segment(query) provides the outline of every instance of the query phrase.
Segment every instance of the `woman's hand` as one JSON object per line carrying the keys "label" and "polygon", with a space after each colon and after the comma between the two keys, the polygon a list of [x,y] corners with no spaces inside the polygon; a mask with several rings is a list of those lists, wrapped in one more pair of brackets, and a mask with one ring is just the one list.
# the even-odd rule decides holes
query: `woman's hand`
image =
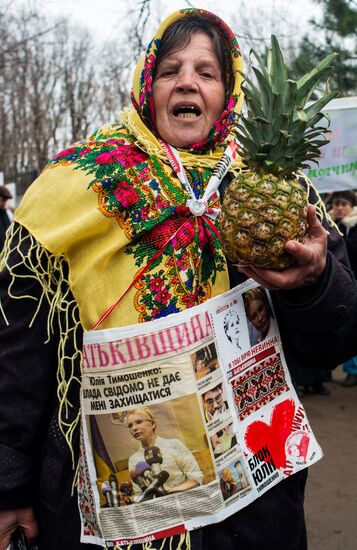
{"label": "woman's hand", "polygon": [[6,550],[10,543],[12,534],[14,533],[18,526],[21,527],[26,538],[31,542],[38,536],[38,525],[32,508],[23,508],[16,510],[6,510],[0,511],[0,550]]}
{"label": "woman's hand", "polygon": [[245,274],[248,278],[252,278],[262,286],[270,290],[299,288],[313,284],[321,277],[326,265],[327,241],[328,232],[323,227],[317,217],[315,207],[309,204],[307,218],[308,228],[304,243],[292,240],[287,242],[285,248],[295,259],[297,263],[283,271],[268,270],[259,268],[255,266],[250,266],[238,267],[239,271]]}

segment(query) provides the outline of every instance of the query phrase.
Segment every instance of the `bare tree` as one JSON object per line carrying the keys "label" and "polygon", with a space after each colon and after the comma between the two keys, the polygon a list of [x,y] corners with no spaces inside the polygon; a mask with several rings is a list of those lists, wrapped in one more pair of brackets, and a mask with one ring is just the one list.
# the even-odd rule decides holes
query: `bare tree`
{"label": "bare tree", "polygon": [[105,114],[105,121],[115,119],[115,115],[128,99],[128,76],[131,69],[122,47],[115,43],[102,46],[93,43],[88,32],[83,29],[74,28],[63,18],[50,21],[36,10],[26,7],[15,11],[10,3],[4,8],[0,8],[0,171],[4,171],[6,179],[17,180],[21,174],[41,170],[50,158],[58,149],[86,136],[100,124]]}

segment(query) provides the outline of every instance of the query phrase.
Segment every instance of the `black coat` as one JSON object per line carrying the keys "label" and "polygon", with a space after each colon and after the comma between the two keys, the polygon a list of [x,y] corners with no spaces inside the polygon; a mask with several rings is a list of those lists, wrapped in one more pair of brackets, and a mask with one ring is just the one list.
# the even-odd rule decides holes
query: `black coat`
{"label": "black coat", "polygon": [[351,267],[354,273],[356,280],[357,278],[357,207],[355,207],[349,216],[347,216],[336,223],[343,236],[344,240],[346,244]]}
{"label": "black coat", "polygon": [[10,224],[10,220],[8,215],[6,209],[2,208],[0,208],[0,253],[4,245],[6,235],[6,231]]}
{"label": "black coat", "polygon": [[[7,295],[10,275],[5,271],[0,278],[1,300],[9,325],[0,317],[0,508],[5,509],[20,508],[31,504],[35,507],[41,530],[41,550],[69,550],[90,549],[92,545],[80,545],[79,540],[80,527],[76,495],[71,496],[71,488],[74,474],[71,454],[58,425],[57,372],[57,342],[54,336],[46,344],[48,305],[44,300],[32,326],[28,327],[38,304],[30,299],[15,300]],[[335,231],[331,231],[326,269],[320,281],[313,287],[302,290],[271,292],[281,331],[288,366],[299,365],[305,368],[320,366],[329,369],[357,353],[357,340],[350,337],[357,332],[357,296],[354,278],[349,266],[344,242]],[[249,506],[223,522],[194,533],[192,537],[193,550],[205,550],[215,547],[217,540],[227,539],[224,547],[229,550],[240,540],[242,549],[257,549],[264,546],[265,550],[305,550],[306,538],[303,514],[303,495],[306,476],[305,470],[278,484]],[[11,294],[41,296],[43,290],[35,279],[16,277]],[[69,411],[69,420],[74,419],[79,408],[79,384],[71,384],[69,400],[78,405]],[[27,269],[15,251],[10,259],[18,275],[26,275]],[[243,277],[230,265],[231,284],[237,284]],[[73,444],[75,461],[78,457],[78,430],[75,431]],[[69,337],[67,354],[73,353],[73,341]],[[80,368],[78,360],[75,364],[75,374],[80,377]],[[82,334],[76,331],[79,347]],[[26,241],[22,241],[21,246],[25,254]]]}

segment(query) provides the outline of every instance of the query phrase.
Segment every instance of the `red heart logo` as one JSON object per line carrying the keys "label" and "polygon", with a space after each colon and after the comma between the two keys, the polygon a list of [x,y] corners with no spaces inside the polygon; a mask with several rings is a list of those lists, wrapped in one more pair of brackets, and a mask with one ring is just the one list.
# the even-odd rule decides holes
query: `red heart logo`
{"label": "red heart logo", "polygon": [[[284,468],[286,465],[286,459],[285,444],[288,437],[292,431],[292,424],[295,413],[295,406],[294,401],[290,399],[278,404],[274,407],[270,424],[260,421],[253,422],[247,429],[245,435],[245,442],[248,448],[254,453],[258,453],[259,450],[266,446],[270,453],[277,468]],[[267,456],[266,460],[270,459]]]}

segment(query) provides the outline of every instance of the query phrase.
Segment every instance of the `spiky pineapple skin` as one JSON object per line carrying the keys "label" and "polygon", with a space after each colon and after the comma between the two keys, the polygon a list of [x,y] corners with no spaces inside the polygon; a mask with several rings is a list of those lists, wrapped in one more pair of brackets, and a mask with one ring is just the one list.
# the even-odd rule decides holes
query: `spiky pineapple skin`
{"label": "spiky pineapple skin", "polygon": [[299,181],[298,177],[286,178],[247,170],[238,175],[230,184],[227,189],[223,200],[220,227],[222,247],[227,258],[236,265],[252,265],[267,269],[283,270],[295,263],[293,257],[285,251],[285,245],[288,240],[297,240],[301,243],[306,235],[307,225],[306,218],[308,202],[307,192],[305,188]]}

